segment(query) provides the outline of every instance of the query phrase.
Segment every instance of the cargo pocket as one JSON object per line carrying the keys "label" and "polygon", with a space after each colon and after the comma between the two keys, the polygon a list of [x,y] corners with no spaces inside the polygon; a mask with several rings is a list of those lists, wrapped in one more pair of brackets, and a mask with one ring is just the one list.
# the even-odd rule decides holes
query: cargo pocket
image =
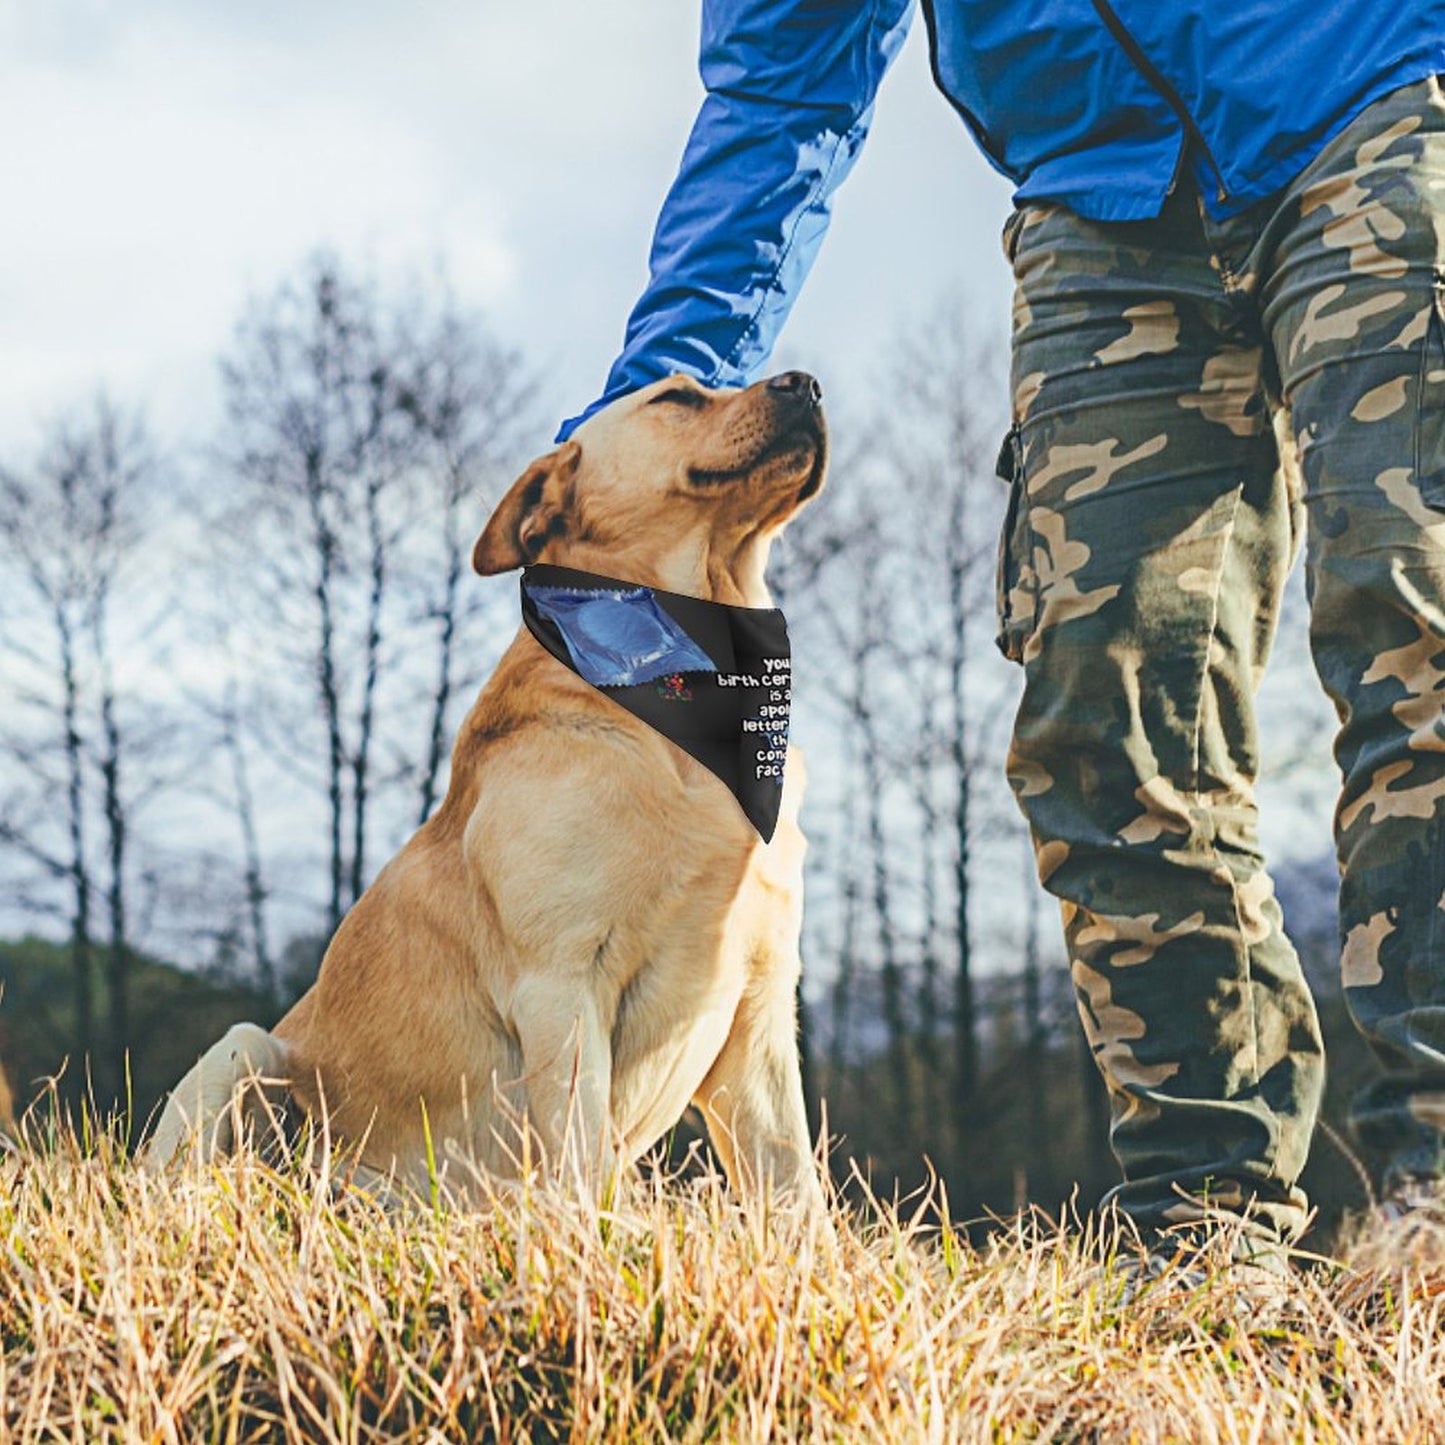
{"label": "cargo pocket", "polygon": [[1445,271],[1437,270],[1434,276],[1433,297],[1424,344],[1421,355],[1414,444],[1414,467],[1417,486],[1423,500],[1432,507],[1445,509]]}
{"label": "cargo pocket", "polygon": [[997,646],[1011,661],[1022,663],[1026,644],[1034,629],[1036,606],[1031,532],[1023,462],[1023,449],[1018,427],[1012,427],[1005,436],[996,462],[996,473],[1009,487],[1007,507],[1000,538],[996,580],[996,600],[998,621]]}

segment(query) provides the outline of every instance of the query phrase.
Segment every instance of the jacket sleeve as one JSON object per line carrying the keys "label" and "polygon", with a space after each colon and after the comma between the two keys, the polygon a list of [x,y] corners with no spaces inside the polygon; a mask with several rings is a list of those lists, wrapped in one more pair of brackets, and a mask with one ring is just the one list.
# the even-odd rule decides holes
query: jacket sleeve
{"label": "jacket sleeve", "polygon": [[866,136],[879,83],[905,37],[914,0],[703,0],[700,70],[706,95],[654,233],[648,285],[628,321],[623,352],[611,369],[602,397],[562,426],[557,440],[613,398],[680,371],[713,386],[747,384],[763,368],[826,232],[833,193],[852,167]]}

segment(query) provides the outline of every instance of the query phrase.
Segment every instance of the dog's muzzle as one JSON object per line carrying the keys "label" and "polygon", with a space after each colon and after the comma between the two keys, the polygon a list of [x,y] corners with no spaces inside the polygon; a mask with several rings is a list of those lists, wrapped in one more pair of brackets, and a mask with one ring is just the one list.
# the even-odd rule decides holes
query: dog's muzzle
{"label": "dog's muzzle", "polygon": [[821,408],[822,392],[820,383],[811,374],[800,371],[788,371],[768,379],[764,385],[769,393],[786,398],[815,410]]}
{"label": "dog's muzzle", "polygon": [[788,371],[771,378],[763,384],[766,392],[783,409],[784,425],[791,431],[796,424],[797,430],[806,432],[814,442],[816,449],[813,468],[798,493],[796,500],[799,504],[812,497],[821,488],[826,451],[826,429],[821,405],[822,387],[815,377],[803,371]]}

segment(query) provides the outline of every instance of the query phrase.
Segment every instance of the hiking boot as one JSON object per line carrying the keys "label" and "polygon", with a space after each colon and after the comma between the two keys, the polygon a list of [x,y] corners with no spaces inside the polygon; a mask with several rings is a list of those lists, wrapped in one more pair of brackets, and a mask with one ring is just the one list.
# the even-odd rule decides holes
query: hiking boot
{"label": "hiking boot", "polygon": [[1381,1224],[1406,1226],[1409,1230],[1426,1229],[1445,1229],[1445,1180],[1432,1176],[1405,1175],[1395,1180],[1376,1209],[1377,1218]]}
{"label": "hiking boot", "polygon": [[1377,1273],[1396,1271],[1403,1267],[1422,1268],[1433,1275],[1445,1270],[1445,1180],[1432,1176],[1404,1175],[1392,1180],[1379,1203],[1357,1215],[1344,1234],[1348,1242],[1343,1252],[1353,1268]]}
{"label": "hiking boot", "polygon": [[1126,1310],[1150,1297],[1158,1301],[1171,1296],[1187,1296],[1205,1288],[1209,1280],[1209,1273],[1197,1264],[1185,1264],[1181,1255],[1161,1252],[1152,1253],[1132,1256],[1117,1261],[1105,1270],[1107,1276],[1120,1283],[1116,1303],[1120,1311]]}
{"label": "hiking boot", "polygon": [[1293,1302],[1295,1286],[1286,1245],[1227,1225],[1202,1236],[1197,1232],[1155,1235],[1144,1252],[1120,1255],[1106,1263],[1095,1278],[1105,1289],[1104,1302],[1119,1313],[1159,1305],[1175,1310],[1213,1310],[1236,1325],[1270,1328]]}

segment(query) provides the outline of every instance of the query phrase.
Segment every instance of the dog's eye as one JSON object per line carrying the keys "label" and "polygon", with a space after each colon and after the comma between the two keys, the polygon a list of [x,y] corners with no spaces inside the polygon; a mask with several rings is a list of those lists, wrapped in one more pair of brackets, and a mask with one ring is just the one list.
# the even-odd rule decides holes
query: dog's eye
{"label": "dog's eye", "polygon": [[706,397],[701,391],[688,387],[673,387],[651,398],[649,404],[671,403],[693,408],[702,407],[706,402]]}

